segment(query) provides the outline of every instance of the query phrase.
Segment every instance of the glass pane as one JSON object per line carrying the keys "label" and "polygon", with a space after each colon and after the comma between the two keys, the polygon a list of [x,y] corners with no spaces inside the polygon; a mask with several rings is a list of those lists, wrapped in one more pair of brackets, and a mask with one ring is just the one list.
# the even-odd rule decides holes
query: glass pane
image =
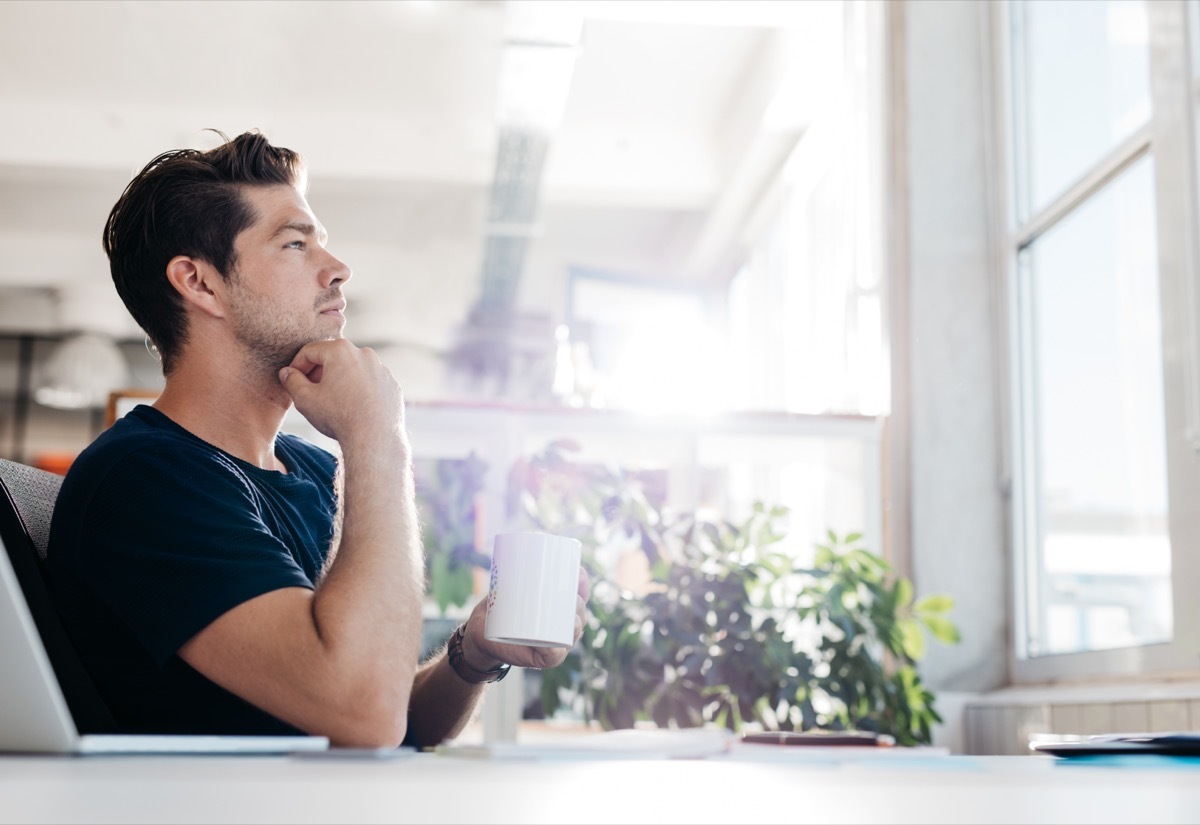
{"label": "glass pane", "polygon": [[724,334],[709,307],[709,297],[701,290],[661,288],[613,277],[572,275],[570,325],[566,331],[568,379],[563,380],[569,404],[651,412],[714,412],[727,404],[723,397],[729,382]]}
{"label": "glass pane", "polygon": [[872,551],[882,552],[874,533],[877,505],[867,501],[868,460],[878,456],[877,445],[865,438],[801,437],[724,434],[704,436],[698,445],[697,464],[716,481],[699,491],[700,508],[714,515],[727,514],[735,521],[748,517],[755,501],[783,505],[790,510],[779,526],[788,539],[778,549],[786,551],[803,566],[812,564],[815,544],[827,540],[828,530],[843,535],[850,533],[864,533]]}
{"label": "glass pane", "polygon": [[1017,135],[1017,142],[1024,150],[1019,157],[1018,171],[1022,221],[1042,209],[1105,156],[1109,151],[1147,122],[1151,110],[1146,10],[1141,0],[1109,0],[1105,2],[1050,2],[1029,0],[1014,3],[1014,67],[1020,80],[1014,84],[1017,96],[1018,123],[1024,123],[1024,134]]}
{"label": "glass pane", "polygon": [[1168,529],[1160,306],[1157,273],[1152,159],[1146,156],[1022,253],[1024,300],[1033,374],[1021,382],[1032,391],[1033,420],[1025,432],[1034,438],[1033,506],[1034,536],[1028,559],[1035,585],[1029,595],[1030,655],[1116,648],[1169,640],[1172,632],[1171,559]]}

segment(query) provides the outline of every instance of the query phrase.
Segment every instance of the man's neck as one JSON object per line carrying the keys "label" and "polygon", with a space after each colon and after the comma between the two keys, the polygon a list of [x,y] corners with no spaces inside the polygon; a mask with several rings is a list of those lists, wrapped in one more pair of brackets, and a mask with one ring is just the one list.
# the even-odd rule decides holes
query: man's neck
{"label": "man's neck", "polygon": [[264,469],[286,471],[274,453],[275,437],[290,406],[290,399],[277,380],[272,381],[270,376],[249,376],[237,370],[221,371],[214,361],[191,361],[183,359],[167,377],[165,388],[153,406],[192,434],[236,457]]}

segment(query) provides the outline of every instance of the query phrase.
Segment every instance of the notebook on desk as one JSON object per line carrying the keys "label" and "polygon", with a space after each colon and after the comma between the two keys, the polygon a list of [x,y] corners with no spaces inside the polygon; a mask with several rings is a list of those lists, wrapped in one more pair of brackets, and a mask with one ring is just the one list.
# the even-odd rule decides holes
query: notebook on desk
{"label": "notebook on desk", "polygon": [[10,520],[0,518],[0,753],[123,754],[277,754],[328,749],[328,740],[323,737],[295,736],[237,736],[102,734],[80,733],[41,638],[15,568],[10,550],[26,552],[24,547],[9,548],[27,537],[15,531]]}
{"label": "notebook on desk", "polygon": [[1193,757],[1200,756],[1200,731],[1177,731],[1173,732],[1114,734],[1065,739],[1060,737],[1044,736],[1030,743],[1030,750],[1060,757],[1119,756],[1135,754],[1144,754]]}

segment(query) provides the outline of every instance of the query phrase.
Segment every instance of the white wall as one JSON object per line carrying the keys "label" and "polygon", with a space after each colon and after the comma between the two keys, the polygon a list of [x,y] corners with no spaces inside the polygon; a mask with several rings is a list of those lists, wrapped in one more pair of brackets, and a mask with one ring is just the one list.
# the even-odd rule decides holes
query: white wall
{"label": "white wall", "polygon": [[983,27],[987,5],[969,0],[920,0],[904,3],[903,14],[907,96],[901,111],[906,119],[908,255],[906,317],[896,328],[908,331],[900,350],[907,349],[911,463],[909,467],[912,573],[917,594],[947,593],[956,598],[955,616],[963,641],[957,646],[932,645],[921,668],[924,680],[935,690],[974,691],[996,688],[1007,682],[1008,642],[1008,578],[996,384],[997,359],[991,336],[1000,308],[993,303],[989,252],[988,121]]}

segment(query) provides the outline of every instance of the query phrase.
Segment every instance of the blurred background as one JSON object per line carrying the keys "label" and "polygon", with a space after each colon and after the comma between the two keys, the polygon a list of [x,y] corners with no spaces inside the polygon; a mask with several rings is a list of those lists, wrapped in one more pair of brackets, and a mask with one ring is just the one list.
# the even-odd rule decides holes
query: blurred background
{"label": "blurred background", "polygon": [[[570,440],[581,466],[615,465],[645,481],[656,506],[738,520],[760,502],[786,506],[787,551],[801,564],[826,533],[859,533],[922,593],[949,593],[959,605],[960,646],[929,651],[921,672],[947,701],[978,702],[982,727],[970,747],[1000,753],[1034,728],[1070,733],[1193,728],[1200,724],[1195,549],[1200,530],[1188,518],[1200,489],[1200,303],[1196,299],[1200,3],[1138,0],[421,0],[214,2],[115,0],[8,0],[0,15],[0,456],[60,470],[122,410],[159,392],[161,371],[113,291],[99,237],[107,213],[132,175],[158,153],[256,129],[308,159],[310,204],[330,233],[330,249],[352,266],[346,335],[379,351],[405,387],[426,507],[449,515],[427,549],[485,557],[492,533],[522,523],[510,479],[551,444]],[[1136,678],[1168,692],[1156,718],[1138,689],[1104,695],[994,695],[1010,688]],[[429,606],[430,620],[453,622],[458,596]],[[519,716],[520,684],[498,712],[492,724]],[[301,418],[289,416],[286,428],[321,441]],[[629,559],[608,547],[613,572]]]}
{"label": "blurred background", "polygon": [[[0,157],[0,455],[60,471],[118,414],[153,398],[163,383],[158,364],[113,290],[99,236],[107,213],[132,175],[160,151],[208,147],[251,128],[304,155],[309,167],[309,203],[330,234],[329,248],[355,270],[347,289],[347,336],[377,349],[406,389],[426,525],[438,507],[459,506],[425,537],[430,555],[463,576],[468,549],[484,567],[492,532],[519,523],[510,470],[559,439],[571,439],[583,464],[608,462],[648,479],[658,506],[735,518],[763,500],[791,504],[790,533],[801,558],[828,529],[864,532],[877,549],[882,543],[879,447],[888,396],[881,271],[881,63],[882,7],[831,0],[804,2],[574,2],[477,0],[337,2],[67,2],[0,4]],[[445,565],[431,568],[430,646],[444,636],[480,580],[447,591]],[[293,412],[284,427],[337,450]],[[615,570],[629,554],[610,546],[602,554]]]}
{"label": "blurred background", "polygon": [[[162,382],[159,367],[112,287],[99,235],[108,211],[131,176],[161,150],[209,146],[251,128],[303,154],[309,164],[309,202],[330,233],[330,248],[352,267],[346,335],[381,352],[416,409],[409,419],[430,459],[486,452],[497,499],[507,465],[558,436],[580,437],[593,419],[550,417],[551,430],[512,423],[521,410],[617,411],[654,416],[776,411],[813,415],[792,437],[794,454],[772,443],[762,420],[707,426],[638,418],[582,440],[585,457],[621,461],[672,474],[669,496],[680,506],[746,512],[755,498],[792,500],[800,543],[833,527],[866,531],[881,544],[876,457],[888,391],[880,272],[878,87],[880,8],[840,2],[567,2],[479,1],[271,2],[16,2],[0,6],[0,118],[11,126],[0,138],[0,394],[0,449],[15,459],[62,469],[115,415],[107,402],[119,390],[124,408],[154,396]],[[448,425],[463,404],[504,409],[503,423]],[[326,442],[294,414],[287,429]],[[516,447],[499,438],[505,427],[516,427]]]}
{"label": "blurred background", "polygon": [[[826,178],[818,236],[832,232],[826,255],[851,255],[862,172],[833,168],[865,149],[852,130],[855,54],[862,55],[864,32],[850,30],[841,2],[533,2],[396,0],[387,2],[31,2],[6,3],[0,14],[0,110],[8,127],[0,140],[0,237],[7,263],[0,271],[0,328],[49,336],[91,333],[121,345],[134,373],[116,385],[155,385],[155,374],[137,351],[143,340],[111,288],[98,237],[108,210],[133,172],[162,150],[215,145],[214,128],[232,136],[251,128],[303,154],[310,164],[310,203],[331,234],[331,249],[353,267],[347,335],[383,350],[412,399],[488,398],[646,409],[780,408],[811,412],[883,408],[877,273],[860,261],[853,287],[868,298],[845,306],[848,262],[829,260],[837,276],[836,316],[813,312],[823,332],[807,331],[736,277],[771,226],[767,204],[780,199],[780,178],[803,136],[822,122],[831,133],[790,175]],[[764,335],[788,335],[827,351],[842,349],[846,313],[867,315],[855,341],[855,374],[792,392],[763,376]],[[32,426],[19,450],[30,454],[51,448]],[[38,345],[34,366],[45,368],[49,349]]]}

